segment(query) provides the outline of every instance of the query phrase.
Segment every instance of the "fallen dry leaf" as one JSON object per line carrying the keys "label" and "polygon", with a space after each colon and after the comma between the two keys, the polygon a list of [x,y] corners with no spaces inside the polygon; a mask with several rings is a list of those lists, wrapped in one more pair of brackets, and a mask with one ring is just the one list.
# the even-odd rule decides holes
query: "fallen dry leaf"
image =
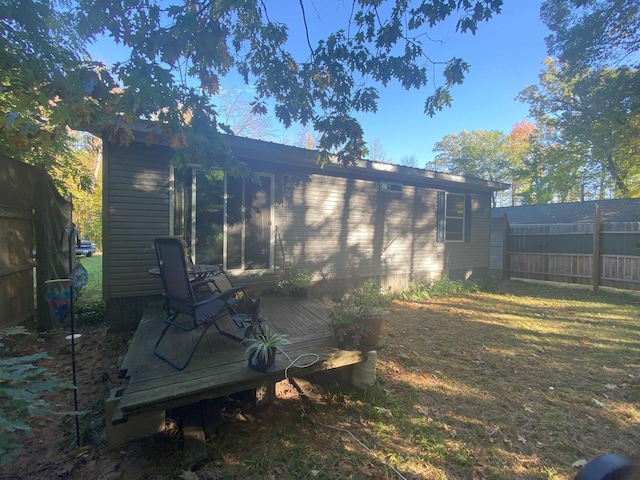
{"label": "fallen dry leaf", "polygon": [[195,472],[191,471],[183,471],[179,478],[183,480],[199,480],[200,477]]}

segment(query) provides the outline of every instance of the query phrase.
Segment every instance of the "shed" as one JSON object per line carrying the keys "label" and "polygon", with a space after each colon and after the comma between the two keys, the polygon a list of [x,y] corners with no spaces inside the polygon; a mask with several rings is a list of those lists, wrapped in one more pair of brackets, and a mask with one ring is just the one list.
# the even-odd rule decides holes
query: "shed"
{"label": "shed", "polygon": [[492,192],[506,188],[505,184],[377,162],[361,161],[354,166],[330,164],[322,168],[316,163],[317,151],[235,136],[224,136],[224,141],[239,161],[243,162],[255,173],[254,178],[235,178],[217,170],[206,170],[194,164],[178,170],[169,162],[173,151],[164,144],[145,145],[151,125],[139,124],[133,130],[137,138],[127,148],[104,142],[103,226],[103,288],[109,325],[115,328],[134,328],[145,304],[163,291],[160,280],[147,272],[156,264],[153,241],[158,236],[181,235],[187,240],[196,263],[220,264],[238,281],[258,291],[272,290],[283,272],[307,271],[313,278],[312,294],[337,299],[348,286],[373,276],[387,289],[406,287],[409,282],[443,277],[464,278],[489,272],[490,207]]}

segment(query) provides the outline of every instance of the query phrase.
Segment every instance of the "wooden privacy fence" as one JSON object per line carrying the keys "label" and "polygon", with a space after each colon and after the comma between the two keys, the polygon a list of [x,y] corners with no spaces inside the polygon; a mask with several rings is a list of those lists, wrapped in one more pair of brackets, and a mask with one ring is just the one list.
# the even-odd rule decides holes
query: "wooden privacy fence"
{"label": "wooden privacy fence", "polygon": [[[46,296],[45,280],[64,278],[69,276],[68,260],[69,254],[60,238],[71,221],[71,203],[60,196],[45,170],[7,157],[0,153],[0,329],[20,324],[36,316],[39,326],[50,327],[51,321]],[[36,252],[37,275],[36,290],[37,301],[34,305],[34,271],[33,250],[35,246]]]}
{"label": "wooden privacy fence", "polygon": [[[496,222],[496,228],[503,227],[503,243],[502,269],[505,276],[570,283],[591,284],[596,290],[600,285],[626,289],[640,290],[640,221],[632,222],[602,222],[600,212],[596,211],[595,222],[585,223],[534,225],[510,225],[506,222]],[[496,238],[501,237],[496,231]]]}
{"label": "wooden privacy fence", "polygon": [[32,210],[16,206],[0,205],[0,255],[0,317],[0,327],[12,326],[22,323],[34,315],[33,264],[32,258],[33,234],[33,215]]}

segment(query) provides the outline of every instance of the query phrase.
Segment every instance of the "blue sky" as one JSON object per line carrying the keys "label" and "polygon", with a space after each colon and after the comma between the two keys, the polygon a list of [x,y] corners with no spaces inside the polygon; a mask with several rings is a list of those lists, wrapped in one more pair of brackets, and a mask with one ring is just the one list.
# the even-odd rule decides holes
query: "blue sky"
{"label": "blue sky", "polygon": [[[398,161],[405,156],[416,156],[420,168],[433,158],[433,146],[447,134],[476,129],[499,130],[508,133],[514,124],[527,116],[528,106],[515,100],[518,93],[528,85],[536,84],[546,55],[544,38],[549,32],[539,19],[540,0],[505,0],[501,14],[480,25],[476,35],[455,33],[455,16],[430,31],[431,38],[444,39],[444,43],[433,43],[428,48],[428,53],[433,60],[444,61],[454,56],[461,57],[472,66],[463,84],[452,89],[453,106],[431,118],[423,113],[424,100],[432,92],[433,84],[420,91],[408,91],[393,83],[381,88],[378,113],[357,115],[365,130],[365,140],[370,143],[378,139],[389,161]],[[346,2],[338,1],[304,1],[312,44],[322,35],[344,24],[338,20],[345,18]],[[302,54],[306,50],[298,2],[277,0],[267,3],[271,20],[283,22],[290,26],[290,37],[294,43],[293,50],[300,47]],[[99,42],[90,50],[95,59],[110,62],[117,60],[111,56],[123,52],[105,42]],[[286,131],[274,121],[278,131],[273,140],[297,137],[299,126]],[[233,75],[223,81],[223,88],[243,88],[241,78]]]}
{"label": "blue sky", "polygon": [[407,92],[400,88],[392,88],[382,91],[378,114],[361,116],[367,142],[379,138],[386,153],[396,161],[407,155],[416,155],[420,167],[433,158],[433,146],[447,134],[476,129],[497,130],[509,133],[514,124],[528,115],[528,106],[514,99],[526,86],[537,83],[546,54],[544,38],[549,32],[539,18],[540,0],[505,0],[502,13],[486,23],[481,24],[475,36],[468,34],[449,34],[447,43],[442,47],[434,46],[434,51],[442,50],[441,58],[447,58],[453,55],[460,56],[472,66],[463,84],[452,89],[453,105],[431,118],[423,113],[424,99],[429,92]]}

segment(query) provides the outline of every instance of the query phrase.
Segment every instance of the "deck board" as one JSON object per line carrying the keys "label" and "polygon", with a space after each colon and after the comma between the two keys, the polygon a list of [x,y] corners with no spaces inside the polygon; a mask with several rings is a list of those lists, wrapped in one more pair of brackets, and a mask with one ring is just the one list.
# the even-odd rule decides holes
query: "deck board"
{"label": "deck board", "polygon": [[[278,353],[275,371],[267,373],[256,372],[248,368],[245,346],[219,333],[214,326],[210,327],[187,368],[182,371],[178,371],[154,355],[153,348],[164,324],[164,311],[158,302],[147,307],[122,364],[121,374],[130,380],[121,399],[120,408],[126,417],[149,411],[176,407],[204,399],[217,397],[255,388],[284,379],[286,370],[290,363],[284,354]],[[310,367],[303,369],[293,366],[288,369],[288,376],[306,374],[353,364],[364,360],[364,355],[358,351],[348,352],[334,348],[335,340],[328,320],[326,307],[320,300],[282,297],[263,297],[261,315],[269,318],[267,325],[274,331],[288,334],[291,344],[283,349],[292,360],[305,353],[317,353],[321,359]],[[168,347],[177,349],[174,354],[181,359],[186,358],[187,352],[201,331],[185,332],[171,327],[163,343],[163,352],[168,353]],[[232,322],[223,319],[220,324],[232,329]],[[307,364],[310,357],[304,357],[298,364]]]}

